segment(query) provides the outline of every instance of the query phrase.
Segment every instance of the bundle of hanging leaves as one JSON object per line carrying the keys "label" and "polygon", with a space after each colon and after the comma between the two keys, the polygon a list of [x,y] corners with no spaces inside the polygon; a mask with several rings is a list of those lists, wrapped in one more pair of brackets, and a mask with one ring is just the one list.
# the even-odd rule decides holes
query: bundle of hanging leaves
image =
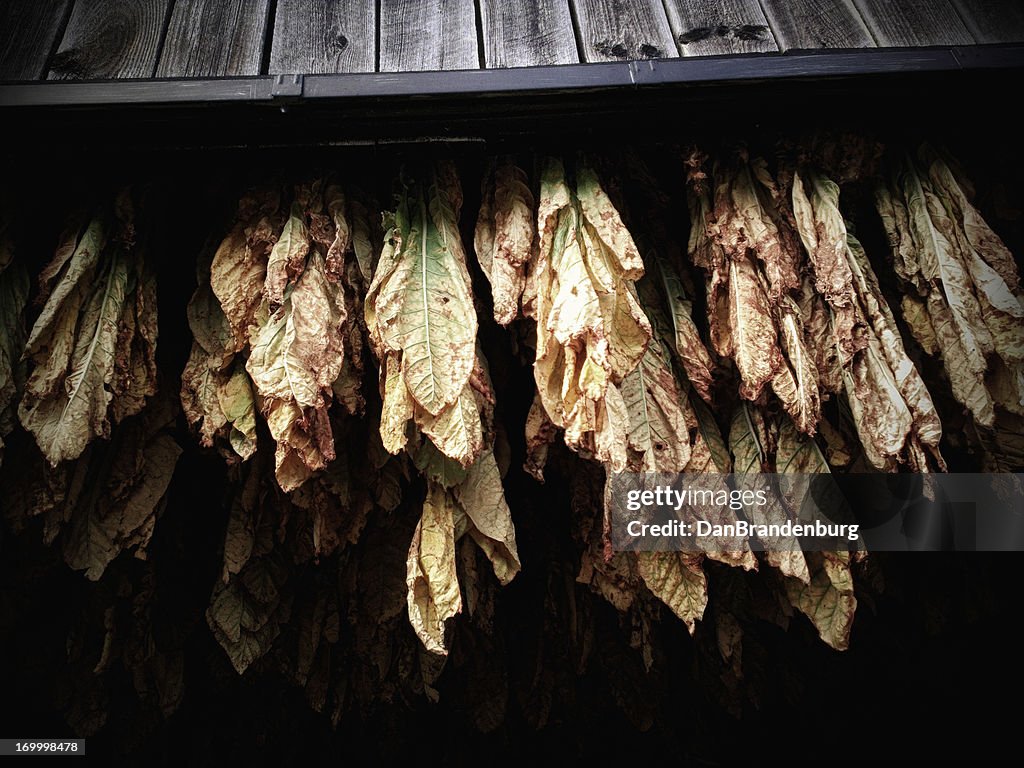
{"label": "bundle of hanging leaves", "polygon": [[[453,162],[407,163],[395,179],[393,205],[384,210],[340,174],[253,187],[240,195],[233,220],[195,256],[196,287],[186,310],[192,346],[183,370],[157,370],[157,290],[144,196],[127,189],[97,209],[73,214],[33,293],[7,220],[0,222],[0,440],[23,428],[26,448],[4,458],[3,489],[8,524],[58,543],[67,564],[99,584],[101,620],[87,615],[75,632],[103,637],[89,686],[102,692],[105,670],[121,663],[143,697],[168,714],[179,704],[184,683],[181,642],[150,639],[157,590],[153,564],[131,566],[124,551],[143,561],[164,509],[187,437],[222,458],[227,479],[217,572],[203,610],[206,625],[239,675],[254,667],[281,670],[336,722],[350,708],[423,696],[433,698],[450,650],[469,645],[498,655],[499,590],[532,564],[520,555],[513,498],[543,498],[545,481],[566,486],[570,496],[546,511],[572,528],[570,579],[543,598],[552,622],[573,622],[571,652],[578,670],[594,662],[593,639],[576,584],[614,606],[645,669],[658,665],[655,625],[672,614],[718,659],[712,673],[732,698],[742,695],[745,625],[765,619],[786,628],[802,613],[832,649],[848,648],[860,591],[878,586],[867,552],[754,551],[748,544],[708,554],[614,552],[608,534],[606,482],[614,472],[723,473],[945,472],[944,448],[973,452],[976,468],[1003,471],[1024,467],[1024,297],[1015,260],[972,202],[972,188],[954,161],[928,145],[905,155],[863,142],[855,162],[839,168],[834,144],[786,146],[770,162],[740,146],[710,156],[693,147],[678,158],[678,197],[665,192],[639,158],[494,158],[484,173],[473,235],[463,225],[463,187]],[[541,647],[521,683],[502,664],[483,671],[496,694],[471,703],[479,728],[495,728],[515,696],[539,728],[556,698],[551,649]],[[501,401],[517,371],[529,371],[533,386],[522,408]],[[890,249],[869,253],[854,232],[862,221],[885,232]],[[103,725],[103,707],[69,714],[83,733]],[[764,522],[783,522],[798,512],[780,503],[763,510]],[[756,572],[757,601],[735,586]]]}

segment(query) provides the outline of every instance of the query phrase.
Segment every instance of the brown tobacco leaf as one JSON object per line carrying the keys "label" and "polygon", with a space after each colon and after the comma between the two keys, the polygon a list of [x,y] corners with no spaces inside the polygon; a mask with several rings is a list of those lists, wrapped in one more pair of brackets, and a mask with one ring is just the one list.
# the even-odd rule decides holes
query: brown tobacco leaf
{"label": "brown tobacco leaf", "polygon": [[758,399],[764,386],[774,378],[784,361],[777,341],[777,331],[766,294],[756,271],[756,267],[749,257],[744,255],[729,259],[728,272],[728,327],[720,330],[721,343],[718,351],[720,355],[733,358],[741,377],[740,395],[745,399],[754,400]]}
{"label": "brown tobacco leaf", "polygon": [[187,314],[194,339],[191,352],[182,375],[181,401],[187,420],[197,430],[202,446],[211,448],[218,441],[242,460],[248,459],[256,449],[255,405],[250,382],[241,359],[236,359],[231,329],[218,301],[209,285],[211,262],[209,251],[199,256],[197,268],[198,285],[188,306]]}
{"label": "brown tobacco leaf", "polygon": [[346,318],[344,298],[340,290],[327,280],[323,256],[314,251],[301,274],[277,311],[270,315],[254,337],[247,368],[261,397],[290,401],[302,408],[320,408],[341,370],[343,343],[341,330]]}
{"label": "brown tobacco leaf", "polygon": [[539,394],[535,392],[533,401],[527,417],[525,432],[526,438],[527,457],[524,466],[525,471],[539,482],[543,482],[543,470],[547,460],[549,446],[555,439],[557,435],[557,429],[548,416],[540,399]]}
{"label": "brown tobacco leaf", "polygon": [[[857,305],[848,253],[847,230],[838,206],[839,188],[833,183],[809,172],[795,173],[792,191],[792,204],[799,232],[810,258],[815,278],[815,289],[829,307],[835,347],[838,351],[840,364],[845,366],[851,358],[866,346],[864,331],[864,318]],[[807,176],[809,189],[805,188],[803,176]]]}
{"label": "brown tobacco leaf", "polygon": [[525,285],[525,269],[530,256],[535,233],[535,203],[525,172],[509,161],[501,162],[485,179],[483,196],[475,233],[474,244],[478,262],[491,285],[495,321],[502,325],[508,325],[518,314],[520,301]]}
{"label": "brown tobacco leaf", "polygon": [[941,198],[950,215],[961,227],[963,237],[969,245],[969,249],[980,256],[997,274],[1012,294],[1017,294],[1020,288],[1020,278],[1016,262],[1012,254],[1000,238],[986,223],[979,212],[970,202],[970,194],[963,187],[964,180],[956,176],[943,157],[927,146],[918,153],[921,163],[926,166],[929,179],[936,192]]}
{"label": "brown tobacco leaf", "polygon": [[[310,251],[310,227],[307,221],[306,208],[315,192],[313,188],[303,188],[301,186],[296,189],[295,199],[292,203],[289,216],[277,241],[270,252],[266,267],[266,278],[264,286],[264,297],[273,311],[283,303],[285,290],[288,285],[297,281],[304,271],[306,259]],[[315,188],[319,191],[319,183]]]}
{"label": "brown tobacco leaf", "polygon": [[236,223],[215,251],[210,270],[210,285],[221,306],[230,328],[235,352],[241,351],[248,345],[251,328],[256,325],[256,315],[262,301],[269,254],[277,242],[280,225],[280,192],[275,189],[263,189],[246,192],[239,202]]}
{"label": "brown tobacco leaf", "polygon": [[[744,250],[751,251],[761,262],[768,280],[768,296],[773,302],[786,293],[800,287],[798,246],[783,230],[773,197],[779,196],[764,160],[757,157],[748,161],[743,152],[737,169],[717,168],[716,179],[720,179],[715,201],[716,239],[730,257]],[[718,196],[723,186],[727,187],[729,197]]]}
{"label": "brown tobacco leaf", "polygon": [[[763,434],[764,424],[762,416],[755,412],[755,406],[741,402],[734,413],[729,434],[729,447],[734,459],[737,487],[752,489],[763,488],[763,482],[758,477],[768,466],[768,452]],[[804,583],[809,583],[810,578],[804,556],[795,540],[779,537],[762,539],[761,543],[766,547],[764,559],[786,576],[795,578]],[[751,506],[744,511],[752,524],[782,525],[794,515],[771,494],[767,505],[761,506]],[[780,473],[801,471],[797,467],[779,466],[775,470]]]}
{"label": "brown tobacco leaf", "polygon": [[[935,457],[940,467],[944,469],[944,464],[938,451],[942,432],[942,425],[930,395],[918,370],[906,352],[892,312],[882,293],[875,274],[859,241],[849,235],[849,251],[855,286],[863,309],[883,358],[891,371],[896,387],[911,413],[913,421],[912,429],[913,439],[929,449]],[[917,467],[916,471],[926,471],[926,467]]]}
{"label": "brown tobacco leaf", "polygon": [[[356,412],[363,408],[360,390],[362,338],[358,323],[349,313],[358,306],[353,280],[362,281],[352,259],[348,259],[350,240],[338,235],[336,221],[343,215],[344,201],[336,185],[328,185],[326,197],[321,194],[322,182],[296,187],[290,222],[270,257],[266,282],[266,298],[255,315],[251,331],[249,356],[246,366],[262,413],[276,442],[276,473],[282,489],[294,490],[335,458],[334,438],[328,411],[337,393],[348,410]],[[234,388],[220,388],[222,403],[234,394],[237,405],[245,402],[244,380],[234,379]],[[359,358],[346,362],[346,349]],[[326,258],[333,247],[331,267]],[[331,214],[322,213],[326,204]]]}
{"label": "brown tobacco leaf", "polygon": [[717,175],[713,198],[703,176],[689,191],[691,221],[690,258],[708,273],[708,306],[712,345],[720,356],[734,360],[741,377],[741,397],[757,400],[763,388],[775,375],[783,361],[777,342],[777,332],[772,318],[769,300],[751,256],[746,236],[734,210],[730,186],[734,181],[734,176],[725,171]]}
{"label": "brown tobacco leaf", "polygon": [[834,316],[826,302],[812,286],[810,277],[805,274],[801,292],[797,296],[799,315],[803,325],[805,348],[810,352],[817,375],[819,395],[821,400],[827,400],[831,394],[838,394],[842,389],[841,359],[844,354],[837,344],[833,331],[832,317]]}
{"label": "brown tobacco leaf", "polygon": [[667,303],[669,317],[672,324],[674,339],[672,349],[686,373],[686,377],[703,399],[710,403],[712,398],[711,391],[714,378],[713,370],[715,366],[694,322],[692,301],[688,297],[681,280],[670,263],[657,255],[654,259]]}
{"label": "brown tobacco leaf", "polygon": [[[861,245],[847,230],[839,208],[839,187],[809,170],[796,175],[793,190],[794,207],[797,211],[801,234],[812,257],[819,288],[823,290],[832,310],[832,325],[847,398],[867,458],[876,469],[893,470],[898,462],[909,461],[917,471],[926,471],[923,450],[926,445],[941,469],[944,465],[937,446],[941,437],[941,425],[930,396],[915,366],[906,353],[894,318]],[[853,311],[854,335],[850,336],[841,327],[841,308]],[[830,281],[823,277],[826,273],[841,274],[843,279]]]}
{"label": "brown tobacco leaf", "polygon": [[[904,277],[918,290],[903,301],[904,316],[916,338],[929,354],[941,355],[955,398],[964,404],[981,427],[991,427],[997,420],[996,404],[1013,411],[1022,409],[1024,389],[1021,349],[1024,330],[1017,269],[1001,241],[993,234],[970,203],[966,191],[943,158],[925,146],[915,158],[907,158],[893,178],[891,186],[879,191],[877,196],[891,243],[913,242],[920,256],[914,272]],[[897,210],[906,210],[906,217],[886,218],[884,205],[887,198]],[[894,248],[894,260],[901,258],[902,249]]]}
{"label": "brown tobacco leaf", "polygon": [[651,344],[638,366],[623,379],[621,391],[629,416],[628,446],[638,459],[629,463],[634,471],[675,473],[683,471],[690,459],[690,439],[685,410],[688,404],[674,376],[663,347],[658,341]]}
{"label": "brown tobacco leaf", "polygon": [[805,342],[805,334],[797,304],[788,296],[782,296],[776,308],[784,361],[772,380],[772,388],[781,401],[786,411],[800,431],[810,435],[814,434],[820,415],[819,374],[811,352]]}

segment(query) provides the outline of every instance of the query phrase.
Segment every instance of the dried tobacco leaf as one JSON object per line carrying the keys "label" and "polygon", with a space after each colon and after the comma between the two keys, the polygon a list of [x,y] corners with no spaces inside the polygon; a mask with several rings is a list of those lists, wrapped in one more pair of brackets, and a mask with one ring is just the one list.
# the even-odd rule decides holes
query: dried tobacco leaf
{"label": "dried tobacco leaf", "polygon": [[702,619],[708,600],[707,581],[700,564],[700,557],[691,554],[678,552],[637,552],[636,557],[637,572],[651,592],[670,608],[675,615],[685,623],[691,634],[695,632],[696,621]]}
{"label": "dried tobacco leaf", "polygon": [[219,581],[215,585],[206,614],[207,622],[214,636],[225,651],[238,674],[242,674],[255,662],[267,653],[290,618],[291,596],[287,591],[289,568],[280,555],[269,554],[249,562],[238,575],[225,582]]}
{"label": "dried tobacco leaf", "polygon": [[780,333],[780,346],[783,353],[783,361],[772,380],[772,389],[779,398],[788,414],[800,431],[813,436],[821,414],[818,370],[811,351],[808,347],[800,310],[796,302],[788,296],[781,296],[775,312]]}
{"label": "dried tobacco leaf", "polygon": [[[144,253],[135,245],[130,196],[126,191],[117,200],[114,217],[96,216],[81,235],[70,257],[66,246],[57,253],[49,268],[56,282],[27,340],[25,356],[33,365],[18,412],[23,426],[32,433],[51,465],[79,457],[93,437],[109,438],[111,424],[138,412],[147,397],[155,392],[156,298],[152,272],[148,270]],[[113,226],[115,237],[106,236]]]}
{"label": "dried tobacco leaf", "polygon": [[[752,400],[759,398],[763,387],[773,379],[783,362],[769,300],[757,267],[751,256],[752,248],[745,233],[746,220],[761,221],[761,206],[754,194],[755,210],[745,213],[736,210],[732,189],[741,174],[727,168],[716,166],[714,194],[709,188],[703,175],[696,177],[689,190],[691,221],[690,258],[708,273],[708,304],[712,344],[719,355],[734,360],[741,377],[741,397]],[[761,233],[775,242],[777,237],[762,222]],[[750,205],[752,192],[748,190],[738,198]],[[742,177],[749,179],[749,172]]]}
{"label": "dried tobacco leaf", "polygon": [[[362,407],[358,392],[361,358],[345,368],[345,350],[361,353],[361,336],[349,314],[354,287],[345,283],[355,276],[340,259],[350,251],[350,242],[337,233],[335,221],[342,215],[343,205],[337,186],[328,185],[325,199],[321,182],[297,186],[285,232],[271,251],[267,265],[265,300],[255,313],[251,328],[249,357],[246,364],[261,411],[276,442],[276,472],[279,484],[286,492],[299,487],[336,457],[328,410],[338,390],[352,411]],[[218,395],[240,407],[248,400],[243,381],[229,379]],[[247,419],[236,437],[246,443],[251,437]],[[330,215],[322,212],[326,204]]]}
{"label": "dried tobacco leaf", "polygon": [[889,182],[876,188],[876,203],[891,246],[896,270],[908,291],[902,302],[904,321],[927,354],[941,358],[955,398],[966,407],[978,427],[977,434],[995,427],[1005,411],[1016,414],[1024,410],[1024,296],[1020,292],[1019,273],[1011,254],[971,204],[969,185],[947,157],[925,144],[914,157],[909,155],[895,167]]}
{"label": "dried tobacco leaf", "polygon": [[622,382],[621,392],[629,414],[630,425],[627,440],[628,447],[640,456],[633,471],[652,472],[681,472],[689,461],[691,448],[686,416],[683,407],[686,401],[659,344],[652,343],[640,363]]}
{"label": "dried tobacco leaf", "polygon": [[208,249],[197,260],[197,287],[187,309],[190,328],[193,334],[193,345],[182,376],[181,402],[187,419],[197,432],[203,447],[213,447],[218,438],[243,461],[249,458],[255,450],[255,405],[250,382],[241,358],[236,358],[232,332],[221,306],[210,286],[211,255]]}
{"label": "dried tobacco leaf", "polygon": [[54,514],[58,521],[65,521],[62,543],[65,561],[75,570],[83,570],[90,580],[98,580],[112,560],[123,551],[135,547],[137,557],[143,558],[181,450],[169,432],[175,420],[175,410],[165,398],[154,399],[139,415],[124,421],[115,432],[111,442],[92,445],[68,473],[66,496]]}
{"label": "dried tobacco leaf", "polygon": [[549,160],[542,175],[538,225],[540,247],[530,264],[527,290],[524,296],[524,312],[537,320],[535,377],[541,402],[552,424],[565,430],[565,444],[619,470],[625,463],[624,443],[629,422],[628,411],[617,385],[640,362],[653,334],[636,296],[635,282],[644,272],[638,251],[594,173],[586,168],[578,170],[576,190],[569,189],[561,163]]}
{"label": "dried tobacco leaf", "polygon": [[[452,546],[468,534],[490,560],[496,577],[502,585],[508,584],[521,568],[510,511],[505,500],[500,470],[494,455],[493,398],[487,369],[481,364],[461,400],[472,400],[476,423],[481,432],[481,450],[468,469],[437,447],[433,436],[424,438],[414,455],[415,465],[427,479],[428,495],[421,518],[420,527],[430,524],[431,538],[424,540],[417,528],[407,562],[408,605],[411,624],[426,648],[434,653],[447,654],[444,636],[443,621],[456,613],[451,595],[434,596],[430,585],[445,575],[430,570],[422,560],[423,541],[436,545],[438,535],[451,536]],[[441,505],[446,511],[439,516],[436,508],[427,509],[431,505]],[[480,589],[479,584],[469,583],[474,592]],[[437,527],[442,525],[450,527],[441,532]],[[464,578],[471,579],[474,574],[464,574]]]}
{"label": "dried tobacco leaf", "polygon": [[[763,433],[763,419],[761,415],[753,412],[753,406],[743,403],[738,406],[733,416],[730,429],[729,446],[734,460],[737,488],[757,489],[762,481],[755,477],[769,466],[768,452]],[[765,548],[764,560],[784,574],[808,584],[809,576],[804,556],[794,540],[781,537],[773,537],[761,541]],[[794,515],[772,495],[769,503],[763,506],[753,506],[745,510],[751,523],[759,525],[783,524]],[[785,466],[777,466],[777,472],[798,471]],[[813,443],[813,438],[807,438],[808,442]]]}
{"label": "dried tobacco leaf", "polygon": [[248,191],[240,198],[236,223],[217,249],[210,268],[210,285],[230,326],[235,352],[241,351],[248,345],[251,331],[256,324],[256,315],[262,301],[269,254],[277,242],[280,225],[280,192],[274,189]]}
{"label": "dried tobacco leaf", "polygon": [[501,476],[492,450],[485,450],[469,469],[464,480],[455,490],[458,509],[468,517],[470,523],[468,533],[492,563],[495,575],[502,585],[507,585],[519,571],[521,567],[510,510],[505,499]]}
{"label": "dried tobacco leaf", "polygon": [[426,649],[434,653],[446,654],[444,622],[462,611],[462,602],[456,572],[454,524],[455,502],[441,484],[429,482],[422,514],[413,536],[407,562],[408,612],[413,627]]}
{"label": "dried tobacco leaf", "polygon": [[366,322],[379,359],[400,355],[401,379],[413,401],[429,415],[437,416],[460,397],[472,371],[475,354],[477,320],[458,225],[462,194],[452,168],[440,165],[423,180],[406,183],[400,195],[392,227],[386,237],[393,245],[384,249],[369,287],[365,304]]}
{"label": "dried tobacco leaf", "polygon": [[507,160],[497,165],[484,179],[483,196],[475,233],[474,248],[481,268],[491,285],[495,321],[506,326],[518,315],[520,299],[525,287],[525,269],[530,256],[535,233],[535,203],[525,172]]}
{"label": "dried tobacco leaf", "polygon": [[791,603],[811,620],[823,641],[836,650],[847,650],[857,602],[854,592],[853,581],[849,566],[849,554],[844,552],[808,552],[806,557],[811,577],[809,585],[792,578],[786,580],[786,591]]}
{"label": "dried tobacco leaf", "polygon": [[678,274],[668,261],[655,252],[654,263],[668,309],[668,316],[672,325],[674,343],[670,347],[685,371],[687,378],[702,398],[708,403],[712,400],[711,390],[713,385],[715,366],[706,347],[701,339],[693,318],[693,304]]}
{"label": "dried tobacco leaf", "polygon": [[239,674],[268,652],[290,617],[292,598],[290,583],[291,568],[283,548],[276,543],[290,516],[290,501],[270,480],[268,460],[257,459],[242,466],[242,479],[237,483],[225,536],[223,575],[214,586],[206,613],[207,624]]}
{"label": "dried tobacco leaf", "polygon": [[480,397],[491,398],[484,368],[476,348],[477,320],[465,258],[458,229],[458,217],[462,201],[461,188],[452,165],[442,162],[429,171],[421,182],[404,180],[383,250],[364,302],[364,313],[372,344],[381,362],[380,378],[383,407],[380,436],[387,451],[397,452],[407,445],[410,420],[444,454],[468,468],[485,447]]}
{"label": "dried tobacco leaf", "polygon": [[[897,462],[909,461],[917,472],[929,470],[923,454],[926,446],[941,469],[945,466],[938,449],[942,428],[930,396],[914,364],[905,351],[889,305],[882,294],[876,277],[859,241],[849,233],[839,208],[839,186],[808,169],[795,175],[792,195],[800,232],[818,276],[817,283],[831,309],[831,324],[846,393],[865,454],[876,469],[893,470]],[[850,322],[840,320],[845,314]]]}

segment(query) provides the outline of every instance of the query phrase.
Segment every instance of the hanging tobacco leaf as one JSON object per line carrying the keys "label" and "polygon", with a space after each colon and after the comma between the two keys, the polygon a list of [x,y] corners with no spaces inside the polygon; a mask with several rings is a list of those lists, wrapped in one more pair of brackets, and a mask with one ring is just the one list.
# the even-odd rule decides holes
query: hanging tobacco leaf
{"label": "hanging tobacco leaf", "polygon": [[474,246],[478,262],[491,285],[495,320],[502,325],[507,325],[518,315],[520,301],[525,285],[525,271],[530,255],[535,233],[535,203],[526,174],[509,160],[502,161],[485,177],[482,200],[475,233]]}
{"label": "hanging tobacco leaf", "polygon": [[629,235],[593,171],[583,168],[578,171],[575,191],[569,188],[561,162],[549,159],[542,176],[538,217],[539,249],[531,261],[523,304],[525,313],[537,321],[536,360],[534,370],[541,403],[554,426],[565,430],[565,444],[618,470],[625,466],[625,438],[629,422],[627,407],[618,388],[623,378],[640,363],[653,332],[636,296],[635,282],[643,273],[643,263]]}
{"label": "hanging tobacco leaf", "polygon": [[907,356],[890,307],[882,294],[876,276],[859,241],[849,233],[839,208],[839,186],[808,169],[795,175],[792,196],[800,233],[811,257],[817,279],[816,286],[830,306],[830,322],[844,388],[865,453],[876,469],[894,469],[897,462],[909,461],[916,471],[928,471],[926,448],[940,468],[945,466],[938,449],[942,428],[930,396],[912,360]]}
{"label": "hanging tobacco leaf", "polygon": [[140,411],[147,397],[155,393],[156,299],[154,278],[141,247],[136,246],[131,196],[126,191],[119,196],[111,214],[96,216],[78,236],[73,250],[66,242],[48,266],[47,300],[30,333],[24,352],[32,367],[19,408],[20,423],[33,435],[51,465],[79,457],[94,437],[109,438],[112,424]]}

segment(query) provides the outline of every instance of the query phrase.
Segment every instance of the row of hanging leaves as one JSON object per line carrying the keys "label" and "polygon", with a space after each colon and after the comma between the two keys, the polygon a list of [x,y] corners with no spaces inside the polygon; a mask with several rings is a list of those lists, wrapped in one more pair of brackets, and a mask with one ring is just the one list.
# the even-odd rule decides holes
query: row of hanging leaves
{"label": "row of hanging leaves", "polygon": [[[941,364],[942,382],[970,416],[968,438],[989,471],[1021,467],[1024,408],[1024,307],[1015,260],[971,203],[971,188],[951,159],[927,145],[895,162],[875,186],[875,202],[892,250],[873,259],[892,262],[903,295],[892,305],[841,206],[834,165],[821,152],[791,148],[770,165],[741,148],[712,160],[695,148],[683,154],[691,236],[684,244],[677,233],[679,213],[636,157],[606,168],[598,161],[541,159],[529,173],[511,157],[496,158],[486,171],[473,242],[476,263],[490,287],[489,302],[476,296],[461,232],[462,187],[453,163],[408,164],[399,176],[394,208],[380,216],[371,197],[333,177],[250,189],[240,197],[234,222],[199,254],[188,320],[193,339],[178,398],[158,382],[155,272],[135,222],[141,197],[128,189],[102,210],[72,217],[53,258],[38,277],[38,315],[29,329],[23,322],[31,290],[6,225],[0,223],[0,438],[21,423],[40,451],[14,457],[5,481],[10,519],[18,530],[40,516],[46,542],[59,540],[67,564],[98,581],[121,551],[144,557],[182,449],[173,436],[178,405],[200,444],[223,455],[232,479],[222,572],[206,612],[208,626],[240,674],[284,641],[295,647],[288,670],[316,708],[339,712],[345,654],[374,660],[360,671],[378,688],[408,685],[431,697],[461,613],[485,630],[493,624],[493,583],[508,584],[522,568],[505,488],[510,469],[507,430],[525,430],[526,472],[540,482],[558,443],[604,471],[573,476],[573,518],[581,555],[575,579],[647,628],[655,598],[695,633],[708,608],[709,562],[763,574],[779,624],[802,612],[832,648],[847,648],[856,605],[854,574],[865,553],[752,552],[749,546],[706,554],[612,552],[601,485],[616,471],[706,473],[943,470],[942,422],[915,360],[930,356]],[[518,354],[532,369],[537,390],[525,424],[500,423],[478,309],[483,305],[519,339]],[[713,613],[722,664],[741,677],[743,629],[724,604]],[[178,675],[178,661],[154,651],[131,664]],[[295,565],[337,561],[340,578],[300,575]],[[411,648],[392,632],[403,613],[423,648]],[[798,511],[778,504],[765,510],[765,522],[780,522]],[[416,511],[414,527],[397,521],[409,507]],[[877,166],[878,153],[868,148],[864,168]],[[637,640],[649,668],[654,651]],[[344,648],[346,616],[354,636]]]}

